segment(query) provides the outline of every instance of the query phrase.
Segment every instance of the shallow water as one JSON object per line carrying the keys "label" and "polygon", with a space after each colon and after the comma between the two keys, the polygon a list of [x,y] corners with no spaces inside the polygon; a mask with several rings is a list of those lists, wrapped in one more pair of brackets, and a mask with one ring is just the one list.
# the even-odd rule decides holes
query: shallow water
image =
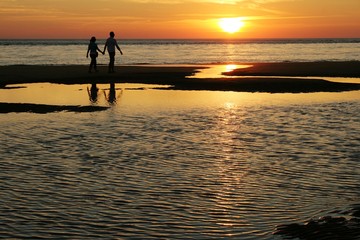
{"label": "shallow water", "polygon": [[323,216],[330,212],[360,201],[360,171],[358,167],[360,154],[360,96],[359,91],[340,93],[282,94],[195,91],[143,90],[133,90],[145,85],[116,84],[116,101],[108,102],[109,85],[99,85],[97,101],[91,101],[87,89],[92,86],[78,85],[30,84],[25,88],[0,90],[0,101],[76,105],[104,105],[112,107],[105,112],[85,113],[71,113],[63,112],[47,114],[13,113],[0,115],[0,137],[2,144],[0,157],[0,234],[3,238],[120,239],[282,239],[272,234],[278,224],[306,221],[310,218]]}

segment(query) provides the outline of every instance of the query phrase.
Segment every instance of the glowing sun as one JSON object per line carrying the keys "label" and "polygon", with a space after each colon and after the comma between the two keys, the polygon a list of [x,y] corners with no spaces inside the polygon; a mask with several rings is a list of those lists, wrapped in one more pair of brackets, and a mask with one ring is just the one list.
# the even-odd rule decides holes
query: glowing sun
{"label": "glowing sun", "polygon": [[242,18],[221,18],[223,19],[219,19],[218,23],[221,29],[225,32],[232,34],[239,31],[244,25],[244,23],[242,20]]}

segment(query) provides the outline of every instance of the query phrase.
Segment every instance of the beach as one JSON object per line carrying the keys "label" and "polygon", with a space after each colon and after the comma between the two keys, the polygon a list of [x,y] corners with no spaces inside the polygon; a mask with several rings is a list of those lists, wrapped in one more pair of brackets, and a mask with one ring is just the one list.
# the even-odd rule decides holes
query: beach
{"label": "beach", "polygon": [[360,35],[359,0],[335,1],[268,0],[228,1],[211,0],[191,1],[140,0],[118,1],[31,1],[1,0],[0,5],[1,30],[0,35],[0,239],[165,240],[319,240],[335,239],[360,240]]}
{"label": "beach", "polygon": [[74,84],[107,83],[111,82],[118,83],[137,83],[167,85],[173,86],[168,89],[179,90],[209,90],[232,91],[259,92],[284,93],[314,92],[325,91],[334,92],[339,91],[360,90],[360,84],[356,83],[340,83],[323,80],[324,77],[360,77],[360,61],[350,61],[348,62],[313,62],[291,63],[245,63],[250,67],[238,69],[224,73],[222,77],[216,77],[198,78],[192,77],[195,73],[212,66],[206,65],[140,65],[118,66],[115,73],[107,74],[107,66],[98,66],[99,72],[88,73],[88,66],[50,66],[26,65],[0,66],[0,86],[5,87],[15,84],[44,82],[66,84]]}
{"label": "beach", "polygon": [[[333,229],[344,238],[347,227],[353,227],[352,210],[359,201],[359,120],[360,116],[359,91],[322,93],[261,93],[226,91],[192,91],[140,88],[144,85],[116,83],[116,102],[111,104],[106,99],[110,91],[110,83],[96,84],[98,89],[97,101],[89,100],[88,90],[93,84],[62,84],[33,83],[12,85],[0,90],[1,102],[6,102],[10,111],[0,115],[0,137],[2,141],[0,167],[2,209],[0,216],[4,223],[0,228],[2,236],[9,239],[43,238],[84,239],[225,239],[274,240],[286,235],[297,237],[299,232],[322,234],[319,229]],[[342,222],[339,216],[348,219]],[[321,216],[328,220],[320,221]]]}
{"label": "beach", "polygon": [[[350,61],[346,62],[316,62],[248,63],[233,65],[233,69],[223,72],[219,68],[217,73],[202,75],[202,71],[227,65],[143,65],[117,65],[115,73],[107,73],[107,66],[98,66],[98,72],[88,73],[88,66],[76,65],[53,66],[49,65],[22,65],[0,66],[0,89],[11,89],[22,88],[21,84],[42,83],[51,83],[71,85],[80,84],[86,85],[93,84],[126,83],[152,85],[157,85],[156,89],[169,90],[223,91],[242,92],[283,93],[306,93],[329,92],[339,92],[360,90],[360,83],[342,82],[336,82],[324,80],[328,77],[349,77],[356,78],[360,77],[360,61]],[[69,105],[63,106],[44,104],[14,103],[2,102],[0,106],[0,113],[21,112],[48,113],[62,111],[82,112],[101,111],[106,110],[106,107]]]}
{"label": "beach", "polygon": [[[335,236],[350,237],[358,233],[358,219],[355,215],[358,210],[359,100],[359,62],[342,62],[261,63],[170,65],[117,65],[116,73],[108,74],[106,65],[100,65],[97,73],[88,73],[88,65],[13,65],[0,67],[0,115],[2,147],[0,151],[1,161],[2,196],[0,201],[4,208],[0,215],[6,224],[0,230],[5,238],[49,238],[53,236],[75,239],[113,238],[132,239],[259,239],[272,240],[282,236],[297,237],[305,231],[310,238],[315,234],[320,238],[330,232]],[[347,77],[347,81],[333,79],[333,77]]]}

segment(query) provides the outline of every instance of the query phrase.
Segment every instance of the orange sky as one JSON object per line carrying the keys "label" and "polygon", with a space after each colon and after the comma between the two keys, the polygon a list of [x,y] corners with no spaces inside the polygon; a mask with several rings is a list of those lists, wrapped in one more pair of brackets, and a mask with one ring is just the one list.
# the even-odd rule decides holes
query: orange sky
{"label": "orange sky", "polygon": [[[360,0],[0,0],[0,38],[87,38],[94,35],[98,38],[106,38],[109,31],[115,31],[117,38],[261,38],[305,38],[360,37]],[[217,24],[219,18],[227,17],[243,17],[245,24],[239,33],[229,34],[222,31]]]}

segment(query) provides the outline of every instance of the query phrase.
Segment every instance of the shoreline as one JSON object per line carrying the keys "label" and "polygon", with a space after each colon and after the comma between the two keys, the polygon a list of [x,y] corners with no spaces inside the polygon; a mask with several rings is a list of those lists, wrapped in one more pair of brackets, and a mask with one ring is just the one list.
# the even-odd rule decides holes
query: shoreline
{"label": "shoreline", "polygon": [[116,73],[107,73],[107,66],[102,65],[98,66],[99,73],[88,73],[88,66],[82,65],[67,65],[61,66],[45,65],[22,65],[0,66],[0,88],[10,88],[9,85],[29,83],[39,83],[43,82],[63,84],[120,83],[137,83],[146,84],[169,85],[171,90],[205,90],[257,92],[284,93],[319,92],[336,92],[356,90],[360,90],[360,83],[345,83],[333,82],[321,79],[323,77],[351,77],[360,78],[360,61],[351,61],[347,62],[299,62],[267,63],[238,63],[241,65],[251,65],[250,67],[237,69],[224,73],[219,77],[194,78],[194,75],[203,69],[211,68],[211,65],[126,65],[116,66]]}

